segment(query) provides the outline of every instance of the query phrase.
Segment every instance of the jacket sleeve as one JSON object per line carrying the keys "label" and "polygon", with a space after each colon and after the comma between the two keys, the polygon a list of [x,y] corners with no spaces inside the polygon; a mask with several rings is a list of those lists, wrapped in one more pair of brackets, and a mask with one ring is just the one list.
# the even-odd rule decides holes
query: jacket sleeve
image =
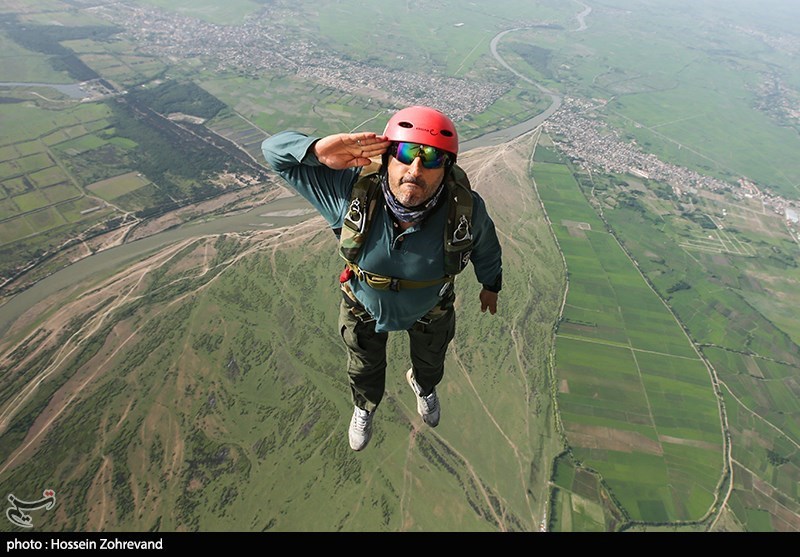
{"label": "jacket sleeve", "polygon": [[473,213],[472,222],[474,243],[470,259],[473,265],[476,278],[486,289],[498,293],[502,287],[502,250],[496,232],[494,224],[486,209],[484,201],[477,193],[473,191]]}
{"label": "jacket sleeve", "polygon": [[341,227],[345,207],[349,200],[350,192],[362,168],[358,167],[341,170],[335,170],[322,165],[317,159],[313,152],[312,146],[319,138],[292,131],[285,131],[274,135],[262,142],[262,152],[266,161],[288,184],[291,188],[308,201],[325,219],[332,228]]}

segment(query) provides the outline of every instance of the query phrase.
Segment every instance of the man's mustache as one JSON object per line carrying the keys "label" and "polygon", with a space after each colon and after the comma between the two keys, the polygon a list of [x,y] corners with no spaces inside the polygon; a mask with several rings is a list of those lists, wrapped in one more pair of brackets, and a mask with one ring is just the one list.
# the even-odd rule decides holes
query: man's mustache
{"label": "man's mustache", "polygon": [[428,185],[423,181],[422,181],[410,176],[404,176],[400,181],[400,185],[410,183],[408,184],[413,184],[419,187],[425,188]]}

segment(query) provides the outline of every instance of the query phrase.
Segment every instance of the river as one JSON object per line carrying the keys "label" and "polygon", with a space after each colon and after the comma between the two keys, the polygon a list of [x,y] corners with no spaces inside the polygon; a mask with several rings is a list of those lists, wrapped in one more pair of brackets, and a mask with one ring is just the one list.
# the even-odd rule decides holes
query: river
{"label": "river", "polygon": [[[248,231],[264,227],[279,227],[299,223],[315,213],[308,202],[299,196],[277,199],[265,205],[231,215],[197,221],[97,253],[57,271],[14,296],[0,307],[0,336],[18,318],[48,296],[93,277],[109,273],[127,263],[139,260],[165,246],[184,239],[206,235]],[[551,104],[546,110],[526,121],[461,143],[460,151],[464,152],[476,148],[497,145],[511,140],[535,129],[559,108],[561,97],[537,84],[514,70],[497,53],[496,45],[503,36],[514,29],[501,32],[492,40],[491,47],[492,53],[498,61],[522,79],[537,86],[541,91],[551,97]],[[0,82],[0,85],[39,85],[35,84],[12,84]],[[62,86],[48,85],[57,88]]]}
{"label": "river", "polygon": [[466,151],[476,148],[497,145],[514,139],[538,127],[561,106],[561,97],[518,72],[505,61],[497,51],[497,46],[504,35],[525,28],[516,28],[500,32],[494,37],[489,45],[492,54],[498,62],[522,80],[534,85],[544,94],[550,97],[551,103],[546,110],[528,120],[501,130],[489,133],[474,139],[462,142],[459,150]]}
{"label": "river", "polygon": [[38,83],[31,82],[27,83],[15,82],[0,82],[0,88],[5,87],[48,87],[56,90],[73,98],[80,99],[86,96],[86,92],[81,88],[81,84],[74,83],[70,84],[60,84]]}
{"label": "river", "polygon": [[251,231],[260,228],[289,226],[303,221],[315,213],[311,205],[299,196],[278,199],[266,205],[222,217],[203,219],[144,238],[99,252],[65,267],[42,279],[23,291],[16,294],[0,308],[0,336],[4,333],[12,323],[40,301],[61,290],[93,277],[109,274],[123,265],[143,258],[170,244],[189,238],[216,234]]}

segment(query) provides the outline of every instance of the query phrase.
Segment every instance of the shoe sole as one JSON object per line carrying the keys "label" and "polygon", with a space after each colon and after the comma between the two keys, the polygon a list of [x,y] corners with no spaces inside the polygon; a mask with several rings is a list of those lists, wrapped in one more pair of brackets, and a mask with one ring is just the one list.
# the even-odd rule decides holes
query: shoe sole
{"label": "shoe sole", "polygon": [[359,447],[354,446],[352,442],[350,442],[350,448],[354,451],[359,452],[365,449],[367,446],[369,442],[369,439],[363,446]]}

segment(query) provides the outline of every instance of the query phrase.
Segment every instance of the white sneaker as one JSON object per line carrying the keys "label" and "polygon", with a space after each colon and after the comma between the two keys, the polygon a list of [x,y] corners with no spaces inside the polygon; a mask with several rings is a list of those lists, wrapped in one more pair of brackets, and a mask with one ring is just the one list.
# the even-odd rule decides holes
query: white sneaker
{"label": "white sneaker", "polygon": [[417,410],[423,421],[431,427],[436,427],[440,419],[440,407],[435,388],[426,396],[421,395],[422,390],[414,378],[413,367],[407,371],[406,377],[409,384],[416,395],[417,401]]}
{"label": "white sneaker", "polygon": [[351,420],[349,428],[349,443],[351,448],[356,451],[364,449],[370,441],[372,432],[372,421],[374,414],[358,407],[354,407],[354,411]]}

